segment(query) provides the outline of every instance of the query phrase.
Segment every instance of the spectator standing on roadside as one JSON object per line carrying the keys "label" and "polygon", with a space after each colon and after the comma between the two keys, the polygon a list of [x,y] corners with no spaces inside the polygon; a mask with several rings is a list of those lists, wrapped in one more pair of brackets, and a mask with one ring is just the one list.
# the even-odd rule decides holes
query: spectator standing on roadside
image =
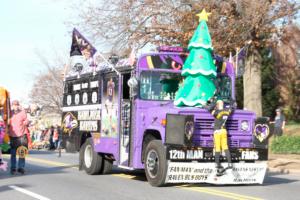
{"label": "spectator standing on roadside", "polygon": [[52,125],[49,130],[49,143],[50,145],[49,150],[54,150],[55,149],[53,140],[54,132],[54,128]]}
{"label": "spectator standing on roadside", "polygon": [[23,109],[22,111],[20,106],[19,101],[15,100],[12,103],[12,111],[10,120],[9,125],[9,131],[11,150],[10,149],[11,157],[11,164],[10,166],[12,175],[16,174],[17,171],[22,174],[26,173],[25,172],[25,155],[21,156],[22,155],[19,155],[18,168],[18,170],[16,169],[17,165],[16,155],[17,153],[17,149],[22,146],[27,147],[28,147],[28,143],[26,134],[27,128],[28,123],[27,116],[24,110]]}
{"label": "spectator standing on roadside", "polygon": [[58,157],[62,157],[61,156],[62,145],[61,147],[62,139],[62,131],[61,127],[57,125],[56,127],[57,127],[58,136],[58,140],[56,148],[58,149],[58,154],[59,152]]}
{"label": "spectator standing on roadside", "polygon": [[274,123],[274,135],[277,136],[282,136],[284,128],[285,128],[285,117],[282,112],[280,108],[276,109],[276,114],[275,119],[273,123]]}
{"label": "spectator standing on roadside", "polygon": [[54,148],[57,149],[58,148],[59,138],[59,134],[58,125],[56,125],[54,129],[53,136]]}

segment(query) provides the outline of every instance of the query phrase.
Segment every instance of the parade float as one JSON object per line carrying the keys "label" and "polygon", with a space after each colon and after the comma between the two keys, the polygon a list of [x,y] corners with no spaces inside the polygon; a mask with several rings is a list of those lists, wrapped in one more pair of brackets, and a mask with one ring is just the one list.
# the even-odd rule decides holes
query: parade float
{"label": "parade float", "polygon": [[[84,169],[87,174],[105,174],[111,171],[113,165],[130,170],[139,169],[144,169],[149,183],[154,186],[161,186],[167,183],[201,183],[224,184],[262,184],[266,171],[266,162],[268,158],[268,137],[269,133],[268,122],[265,118],[257,118],[254,112],[238,109],[234,109],[226,122],[226,127],[232,163],[232,167],[218,177],[215,165],[214,136],[214,125],[215,119],[206,107],[216,99],[222,99],[224,106],[235,100],[235,70],[232,62],[227,59],[214,56],[210,35],[206,22],[208,14],[203,10],[199,15],[201,21],[190,42],[187,50],[180,47],[160,46],[157,51],[140,55],[135,63],[123,60],[110,63],[105,60],[101,63],[93,62],[92,58],[97,56],[97,51],[77,30],[73,30],[73,39],[71,51],[70,72],[66,73],[64,85],[63,110],[62,122],[64,133],[64,142],[68,151],[80,151],[80,169]],[[226,157],[221,153],[220,157],[221,165],[227,167]]]}

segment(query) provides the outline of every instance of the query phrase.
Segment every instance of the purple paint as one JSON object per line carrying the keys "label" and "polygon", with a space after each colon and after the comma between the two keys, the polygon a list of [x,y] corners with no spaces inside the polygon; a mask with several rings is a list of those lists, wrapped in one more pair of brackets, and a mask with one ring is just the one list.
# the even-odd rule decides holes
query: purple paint
{"label": "purple paint", "polygon": [[[143,140],[144,136],[147,131],[153,131],[159,134],[163,144],[165,141],[166,128],[161,122],[166,119],[167,114],[193,115],[194,117],[195,129],[193,137],[193,146],[212,148],[213,146],[213,124],[214,120],[211,114],[206,109],[191,107],[175,107],[172,100],[147,100],[136,97],[132,104],[132,117],[135,124],[132,124],[131,145],[131,153],[130,163],[128,160],[128,166],[134,168],[144,168],[142,161],[142,156]],[[229,143],[230,148],[253,148],[253,133],[254,121],[256,117],[253,112],[241,110],[235,110],[229,119],[227,124]],[[187,56],[181,53],[171,52],[161,52],[142,55],[139,59],[135,70],[137,78],[141,81],[141,72],[149,71],[164,72],[164,73],[169,72],[180,74],[181,70],[176,70],[171,66],[164,66],[164,64],[169,64],[173,62],[182,65],[184,61],[181,56]],[[117,162],[119,164],[123,164],[120,160],[120,150],[121,146],[120,141],[120,134],[118,134],[117,138],[109,138],[101,137],[99,144],[95,145],[95,150],[98,152],[111,154]],[[235,99],[235,91],[234,87],[235,83],[235,72],[232,64],[226,61],[226,74],[231,78],[232,88],[231,96]],[[158,64],[161,66],[155,66],[154,68],[150,68],[147,61],[147,56],[157,56],[153,60],[154,64]],[[118,132],[120,132],[121,122],[120,108],[121,99],[118,99]],[[241,130],[241,121],[248,121],[249,125],[249,130],[245,131]],[[119,83],[119,92],[122,91],[122,80]]]}

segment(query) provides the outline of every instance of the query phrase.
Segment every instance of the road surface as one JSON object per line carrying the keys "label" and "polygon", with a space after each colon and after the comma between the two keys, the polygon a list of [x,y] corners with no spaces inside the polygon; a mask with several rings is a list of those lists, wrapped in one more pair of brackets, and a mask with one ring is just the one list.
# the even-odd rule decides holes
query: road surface
{"label": "road surface", "polygon": [[[70,199],[75,200],[91,200],[95,199],[108,200],[128,199],[133,200],[149,199],[162,200],[166,199],[177,200],[194,200],[199,199],[203,200],[236,199],[247,199],[251,200],[268,199],[276,200],[283,199],[300,199],[300,174],[284,174],[268,173],[266,177],[263,185],[242,186],[217,186],[206,184],[180,185],[173,185],[165,187],[157,188],[151,186],[146,182],[145,174],[141,171],[127,171],[115,168],[113,174],[92,176],[88,175],[83,171],[78,171],[78,154],[63,153],[61,158],[58,157],[56,152],[40,151],[32,151],[27,159],[26,167],[27,171],[26,175],[17,175],[13,176],[6,172],[0,171],[0,199],[9,200],[31,200],[35,199],[48,200],[66,200]],[[4,160],[8,161],[8,155],[6,155]]]}

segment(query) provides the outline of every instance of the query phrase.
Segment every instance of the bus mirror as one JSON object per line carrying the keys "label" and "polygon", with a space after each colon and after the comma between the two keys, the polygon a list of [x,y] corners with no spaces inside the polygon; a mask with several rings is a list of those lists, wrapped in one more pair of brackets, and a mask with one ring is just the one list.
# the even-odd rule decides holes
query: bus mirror
{"label": "bus mirror", "polygon": [[138,80],[135,76],[131,76],[131,77],[128,81],[127,83],[130,88],[130,97],[133,98],[137,95],[138,89]]}

